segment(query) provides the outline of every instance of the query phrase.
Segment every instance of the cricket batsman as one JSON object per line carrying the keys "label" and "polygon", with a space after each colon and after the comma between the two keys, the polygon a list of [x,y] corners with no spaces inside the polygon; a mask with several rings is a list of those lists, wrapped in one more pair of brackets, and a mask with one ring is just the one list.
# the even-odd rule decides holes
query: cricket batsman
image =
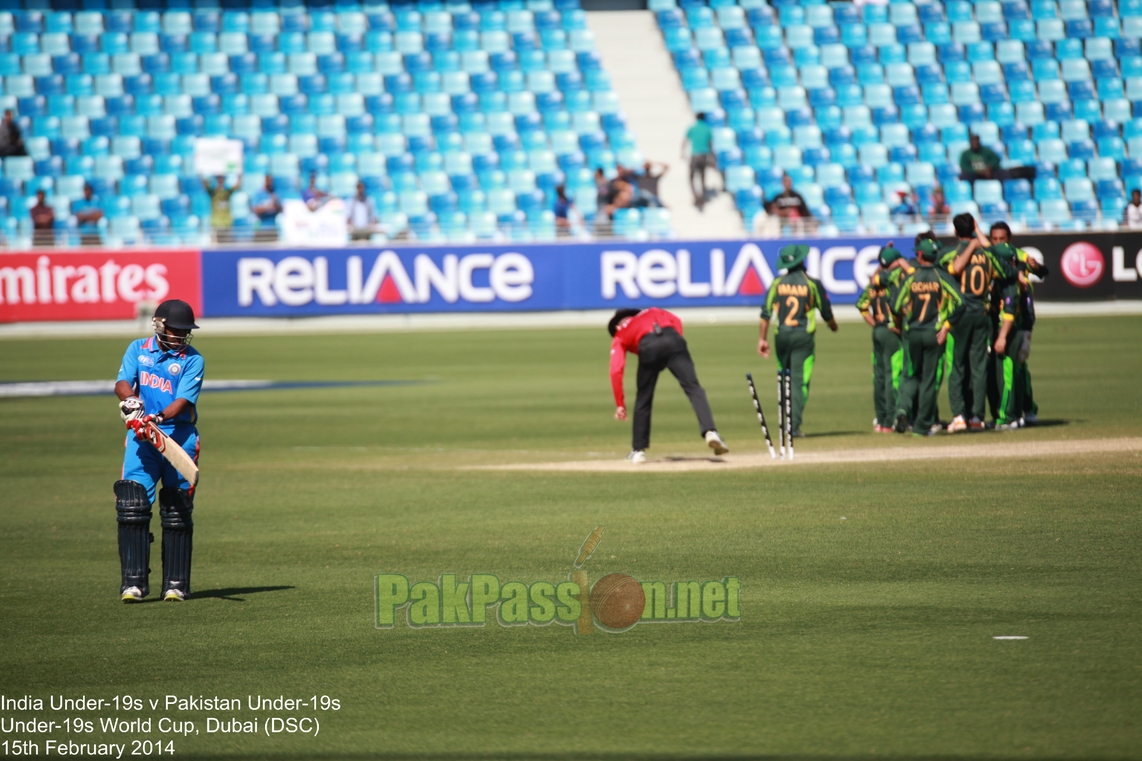
{"label": "cricket batsman", "polygon": [[939,246],[934,240],[923,240],[917,248],[919,266],[900,283],[894,307],[897,317],[906,328],[904,338],[905,371],[908,379],[898,404],[894,428],[897,433],[906,433],[909,413],[917,394],[919,398],[918,413],[912,429],[918,435],[934,435],[941,430],[937,417],[938,367],[942,360],[943,347],[950,329],[961,318],[963,311],[962,299],[950,274],[935,267]]}
{"label": "cricket batsman", "polygon": [[199,448],[196,407],[204,376],[204,359],[191,345],[191,330],[197,328],[191,306],[182,300],[166,300],[157,307],[153,318],[154,336],[133,341],[124,353],[115,388],[122,418],[132,429],[127,432],[121,480],[114,484],[118,522],[118,542],[121,565],[121,600],[126,603],[141,602],[148,594],[152,507],[158,490],[162,530],[162,600],[183,601],[189,596],[193,524],[192,517],[194,488],[150,442],[134,433],[140,423],[153,422],[197,463]]}
{"label": "cricket batsman", "polygon": [[776,317],[777,325],[775,339],[776,359],[779,370],[791,369],[791,423],[793,437],[802,437],[801,426],[803,411],[808,397],[815,356],[816,311],[820,311],[822,317],[835,333],[838,328],[826,291],[820,282],[807,274],[803,263],[809,252],[808,245],[788,245],[779,251],[778,267],[787,273],[774,279],[761,310],[759,332],[758,352],[764,359],[770,356],[770,346],[767,336],[770,319]]}
{"label": "cricket batsman", "polygon": [[879,253],[879,267],[870,280],[869,285],[858,299],[856,306],[863,318],[873,328],[873,397],[876,416],[874,423],[874,433],[892,433],[892,427],[885,424],[892,421],[895,413],[903,360],[901,341],[889,305],[891,294],[905,273],[898,267],[891,266],[902,259],[902,255],[891,243]]}
{"label": "cricket batsman", "polygon": [[638,355],[637,392],[632,430],[632,450],[626,458],[636,464],[646,462],[645,451],[650,445],[651,412],[658,376],[665,369],[669,369],[679,382],[698,418],[700,433],[716,456],[730,451],[718,434],[705,391],[699,383],[683,332],[682,322],[676,315],[658,308],[640,309],[617,309],[607,327],[613,339],[610,356],[610,375],[616,406],[615,419],[624,422],[627,418],[624,395],[623,380],[627,351]]}
{"label": "cricket batsman", "polygon": [[[949,433],[984,430],[985,424],[989,358],[991,337],[990,301],[993,281],[1007,277],[1006,267],[996,259],[990,248],[991,242],[984,236],[971,214],[959,214],[953,220],[959,244],[941,256],[939,265],[958,280],[960,293],[964,301],[964,314],[948,335],[946,358],[950,355],[949,400],[952,408],[953,418],[948,428]],[[965,397],[965,390],[970,390],[970,409]]]}

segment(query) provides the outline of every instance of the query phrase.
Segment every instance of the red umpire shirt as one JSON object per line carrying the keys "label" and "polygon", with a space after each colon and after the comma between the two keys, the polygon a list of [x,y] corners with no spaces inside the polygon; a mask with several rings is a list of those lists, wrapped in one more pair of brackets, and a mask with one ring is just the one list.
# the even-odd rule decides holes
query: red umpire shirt
{"label": "red umpire shirt", "polygon": [[610,373],[616,406],[625,408],[623,384],[623,378],[627,352],[638,354],[639,343],[644,336],[655,331],[656,324],[660,329],[673,328],[679,335],[683,334],[682,322],[677,316],[665,310],[652,307],[620,322],[612,342],[610,361]]}

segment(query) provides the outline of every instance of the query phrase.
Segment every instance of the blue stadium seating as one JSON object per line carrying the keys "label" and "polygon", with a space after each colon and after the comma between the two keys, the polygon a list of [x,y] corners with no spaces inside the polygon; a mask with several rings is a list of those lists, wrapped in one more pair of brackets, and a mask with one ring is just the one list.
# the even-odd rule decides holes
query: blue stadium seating
{"label": "blue stadium seating", "polygon": [[[745,57],[735,50],[717,77],[732,82],[735,66],[748,85],[755,117],[731,125],[757,183],[749,187],[746,173],[735,174],[735,197],[747,223],[780,184],[780,173],[787,170],[805,198],[821,198],[824,205],[813,212],[840,230],[885,229],[884,202],[906,181],[925,198],[934,182],[944,183],[947,197],[961,208],[978,208],[989,219],[1006,215],[1033,227],[1058,217],[1080,227],[1111,211],[1110,222],[1121,212],[1115,182],[1142,151],[1142,3],[1117,5],[1110,0],[971,2],[960,0],[914,4],[906,0],[885,6],[822,5],[808,0],[764,4],[759,0],[714,0],[715,14],[700,1],[677,0],[650,0],[684,82],[701,60],[720,54],[716,29],[751,27],[765,63],[740,66]],[[1024,179],[981,187],[958,181],[958,161],[971,128],[1001,157],[1004,166],[1033,165],[1040,174],[1034,185]],[[765,87],[765,71],[774,86],[807,90],[810,121],[777,99],[776,109],[755,103],[754,87]],[[814,123],[824,145],[786,151],[793,117],[803,138]],[[690,94],[695,111],[727,105],[708,101],[696,87]],[[690,33],[701,24],[706,42],[699,56]],[[820,46],[816,60],[800,60],[808,46]],[[735,145],[728,134],[721,138],[727,157]],[[1072,182],[1071,193],[1062,193],[1063,182]],[[774,152],[760,152],[760,142]]]}
{"label": "blue stadium seating", "polygon": [[[426,239],[507,236],[519,239],[555,237],[551,205],[561,183],[589,222],[596,214],[595,166],[613,176],[617,165],[638,166],[642,161],[576,0],[517,0],[389,5],[351,0],[309,4],[256,0],[253,5],[163,2],[114,3],[85,2],[74,11],[40,11],[40,0],[10,0],[0,5],[0,99],[15,110],[37,158],[4,160],[4,208],[19,207],[41,185],[58,195],[58,208],[80,196],[86,178],[107,205],[108,235],[149,236],[156,240],[196,240],[210,205],[193,170],[193,141],[200,136],[226,136],[246,143],[244,184],[233,203],[237,236],[253,232],[248,198],[272,172],[284,197],[299,195],[303,173],[316,170],[320,186],[348,195],[362,179],[389,231]],[[744,14],[714,13],[703,5],[698,12],[661,14],[663,29],[678,29],[679,65],[706,88],[711,71],[726,103],[748,112],[751,100],[739,83],[769,87],[768,77],[755,66],[743,77],[734,66],[724,44],[754,45]],[[669,213],[656,211],[616,216],[615,229],[637,237],[669,234]]]}

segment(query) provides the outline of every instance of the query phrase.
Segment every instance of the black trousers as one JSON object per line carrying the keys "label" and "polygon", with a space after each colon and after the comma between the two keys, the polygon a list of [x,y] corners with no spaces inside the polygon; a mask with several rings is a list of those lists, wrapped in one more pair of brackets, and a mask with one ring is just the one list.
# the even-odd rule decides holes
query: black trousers
{"label": "black trousers", "polygon": [[659,334],[650,333],[643,337],[639,344],[639,364],[637,374],[637,395],[634,410],[632,438],[632,450],[644,450],[649,447],[652,408],[655,390],[659,374],[668,368],[678,381],[686,394],[697,416],[701,435],[716,428],[706,394],[699,382],[685,339],[672,328],[665,328]]}

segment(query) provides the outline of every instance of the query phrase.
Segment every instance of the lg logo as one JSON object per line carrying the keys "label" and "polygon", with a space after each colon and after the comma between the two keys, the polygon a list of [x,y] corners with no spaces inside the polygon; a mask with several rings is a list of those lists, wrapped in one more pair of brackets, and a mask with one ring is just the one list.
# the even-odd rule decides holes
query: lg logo
{"label": "lg logo", "polygon": [[1086,288],[1093,286],[1101,279],[1105,270],[1105,260],[1099,248],[1092,244],[1085,242],[1078,242],[1067,247],[1064,251],[1061,258],[1061,269],[1066,280],[1075,287]]}

